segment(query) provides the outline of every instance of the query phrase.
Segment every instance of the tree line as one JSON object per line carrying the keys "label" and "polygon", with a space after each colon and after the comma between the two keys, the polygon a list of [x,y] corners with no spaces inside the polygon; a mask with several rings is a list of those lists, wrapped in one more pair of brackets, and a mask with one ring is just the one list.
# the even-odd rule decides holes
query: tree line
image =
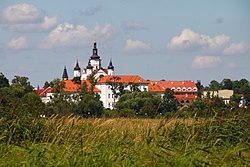
{"label": "tree line", "polygon": [[[58,78],[50,82],[45,81],[44,88],[52,87],[55,94],[51,101],[45,104],[40,99],[39,95],[34,92],[34,88],[30,83],[28,77],[15,76],[10,83],[3,73],[0,73],[0,112],[2,116],[7,115],[10,113],[19,116],[28,114],[29,116],[38,118],[41,115],[49,116],[55,114],[63,116],[72,115],[70,114],[77,115],[84,117],[144,117],[148,118],[163,117],[178,113],[181,114],[194,114],[205,115],[212,112],[218,111],[222,113],[236,109],[240,99],[240,94],[249,95],[250,89],[249,82],[245,79],[233,81],[229,79],[225,79],[220,83],[214,80],[212,80],[208,86],[204,87],[201,83],[197,82],[198,91],[207,90],[229,89],[234,90],[234,94],[229,105],[225,105],[222,99],[218,97],[197,98],[193,103],[188,106],[180,106],[174,96],[174,92],[169,89],[167,89],[162,97],[153,93],[139,90],[136,85],[132,85],[133,89],[128,92],[122,91],[123,85],[111,85],[115,94],[115,89],[119,89],[119,99],[114,106],[115,110],[104,109],[99,95],[93,92],[93,88],[97,81],[92,77],[88,78],[92,85],[90,90],[85,83],[81,86],[78,93],[72,94],[63,91],[64,84]],[[248,99],[248,105],[249,103],[249,97]]]}

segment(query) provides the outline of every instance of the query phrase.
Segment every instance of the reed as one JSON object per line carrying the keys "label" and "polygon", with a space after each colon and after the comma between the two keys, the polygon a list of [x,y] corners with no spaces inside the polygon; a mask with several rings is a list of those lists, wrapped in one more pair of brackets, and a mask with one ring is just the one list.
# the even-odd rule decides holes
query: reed
{"label": "reed", "polygon": [[[5,129],[5,133],[0,134],[0,166],[246,166],[250,164],[250,139],[249,116],[236,115],[229,118],[217,118],[216,116],[208,119],[202,118],[191,118],[145,119],[123,118],[114,118],[110,119],[104,118],[84,118],[71,116],[65,117],[60,117],[54,115],[49,118],[32,120],[24,129],[19,127],[20,122],[14,119],[8,128]],[[21,142],[16,141],[19,135],[13,132],[17,131],[22,134],[25,132],[25,136]],[[0,118],[0,124],[4,125],[4,120]]]}

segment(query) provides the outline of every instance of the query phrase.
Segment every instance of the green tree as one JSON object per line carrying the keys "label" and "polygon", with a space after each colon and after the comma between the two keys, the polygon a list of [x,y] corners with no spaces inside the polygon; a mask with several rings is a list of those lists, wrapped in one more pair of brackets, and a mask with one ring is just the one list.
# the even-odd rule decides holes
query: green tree
{"label": "green tree", "polygon": [[43,88],[45,89],[51,86],[50,85],[50,84],[47,80],[44,84]]}
{"label": "green tree", "polygon": [[134,92],[136,93],[125,94],[121,96],[115,106],[118,110],[119,111],[126,109],[132,110],[136,112],[138,116],[144,116],[153,117],[157,115],[162,112],[160,109],[162,102],[161,97],[157,95],[155,95],[150,92]]}
{"label": "green tree", "polygon": [[221,89],[221,87],[220,83],[215,80],[212,80],[209,85],[209,90],[216,91]]}
{"label": "green tree", "polygon": [[162,106],[163,110],[163,112],[166,112],[177,111],[178,104],[175,98],[174,93],[171,89],[167,88],[165,91],[163,98]]}
{"label": "green tree", "polygon": [[233,88],[233,81],[232,83],[231,79],[223,79],[221,83],[222,89],[227,89],[232,90]]}
{"label": "green tree", "polygon": [[54,80],[50,82],[51,87],[53,88],[53,92],[56,93],[60,93],[64,92],[65,84],[65,83],[58,78],[54,79]]}
{"label": "green tree", "polygon": [[48,103],[46,105],[46,112],[45,110],[46,115],[59,114],[57,115],[63,116],[67,116],[72,114],[74,109],[76,106],[76,104],[72,99],[71,95],[68,93],[60,92],[62,93],[58,93],[54,94],[54,98]]}
{"label": "green tree", "polygon": [[9,87],[9,81],[4,75],[1,71],[0,74],[0,88],[7,87]]}
{"label": "green tree", "polygon": [[98,80],[95,76],[96,72],[95,74],[94,72],[90,74],[87,78],[87,79],[90,83],[91,84],[90,91],[92,93],[94,93],[94,88],[98,81]]}
{"label": "green tree", "polygon": [[17,87],[22,87],[24,89],[25,93],[32,92],[34,88],[33,89],[33,85],[32,87],[29,81],[28,82],[29,78],[28,77],[16,76],[15,75],[13,80],[12,81],[12,85],[10,86]]}
{"label": "green tree", "polygon": [[103,105],[98,94],[88,94],[90,93],[82,95],[81,100],[79,102],[78,101],[74,110],[74,112],[84,117],[92,116],[96,117],[100,116],[103,110]]}

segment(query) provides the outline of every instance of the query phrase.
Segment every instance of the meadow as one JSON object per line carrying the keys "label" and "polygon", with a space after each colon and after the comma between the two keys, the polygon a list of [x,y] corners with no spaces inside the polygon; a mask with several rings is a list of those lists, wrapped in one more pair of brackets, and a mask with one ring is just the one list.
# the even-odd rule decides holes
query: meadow
{"label": "meadow", "polygon": [[178,117],[155,119],[123,118],[84,118],[72,116],[65,117],[61,117],[54,115],[48,118],[39,118],[25,121],[20,118],[13,118],[9,119],[1,118],[0,121],[2,132],[0,135],[0,166],[250,166],[250,117],[244,114],[235,114],[229,117],[222,118],[215,114],[213,117],[207,118],[195,117],[182,118]]}

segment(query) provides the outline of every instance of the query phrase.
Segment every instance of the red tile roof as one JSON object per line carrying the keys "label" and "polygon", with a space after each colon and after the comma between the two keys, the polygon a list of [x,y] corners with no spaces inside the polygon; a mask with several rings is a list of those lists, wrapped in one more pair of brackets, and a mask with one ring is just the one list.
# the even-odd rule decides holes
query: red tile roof
{"label": "red tile roof", "polygon": [[170,88],[168,89],[172,89],[176,92],[196,92],[198,91],[194,81],[189,80],[179,81],[166,81],[160,80],[162,81],[150,81],[149,87],[149,91],[154,92],[165,92],[165,89]]}
{"label": "red tile roof", "polygon": [[135,76],[126,76],[120,75],[118,76],[105,76],[100,79],[98,83],[116,82],[119,83],[135,83],[139,84],[142,83],[147,84],[150,82],[143,79],[143,78],[137,75]]}
{"label": "red tile roof", "polygon": [[[62,81],[66,84],[65,85],[64,91],[67,92],[79,92],[80,86],[84,83],[88,84],[87,85],[88,90],[92,89],[91,88],[91,83],[87,80],[81,80],[81,85],[74,82],[75,81],[69,80],[64,80]],[[94,87],[94,92],[101,92],[98,88]]]}
{"label": "red tile roof", "polygon": [[40,97],[46,97],[46,94],[52,92],[53,88],[49,87],[45,89],[38,89],[34,91],[38,94],[39,94]]}

